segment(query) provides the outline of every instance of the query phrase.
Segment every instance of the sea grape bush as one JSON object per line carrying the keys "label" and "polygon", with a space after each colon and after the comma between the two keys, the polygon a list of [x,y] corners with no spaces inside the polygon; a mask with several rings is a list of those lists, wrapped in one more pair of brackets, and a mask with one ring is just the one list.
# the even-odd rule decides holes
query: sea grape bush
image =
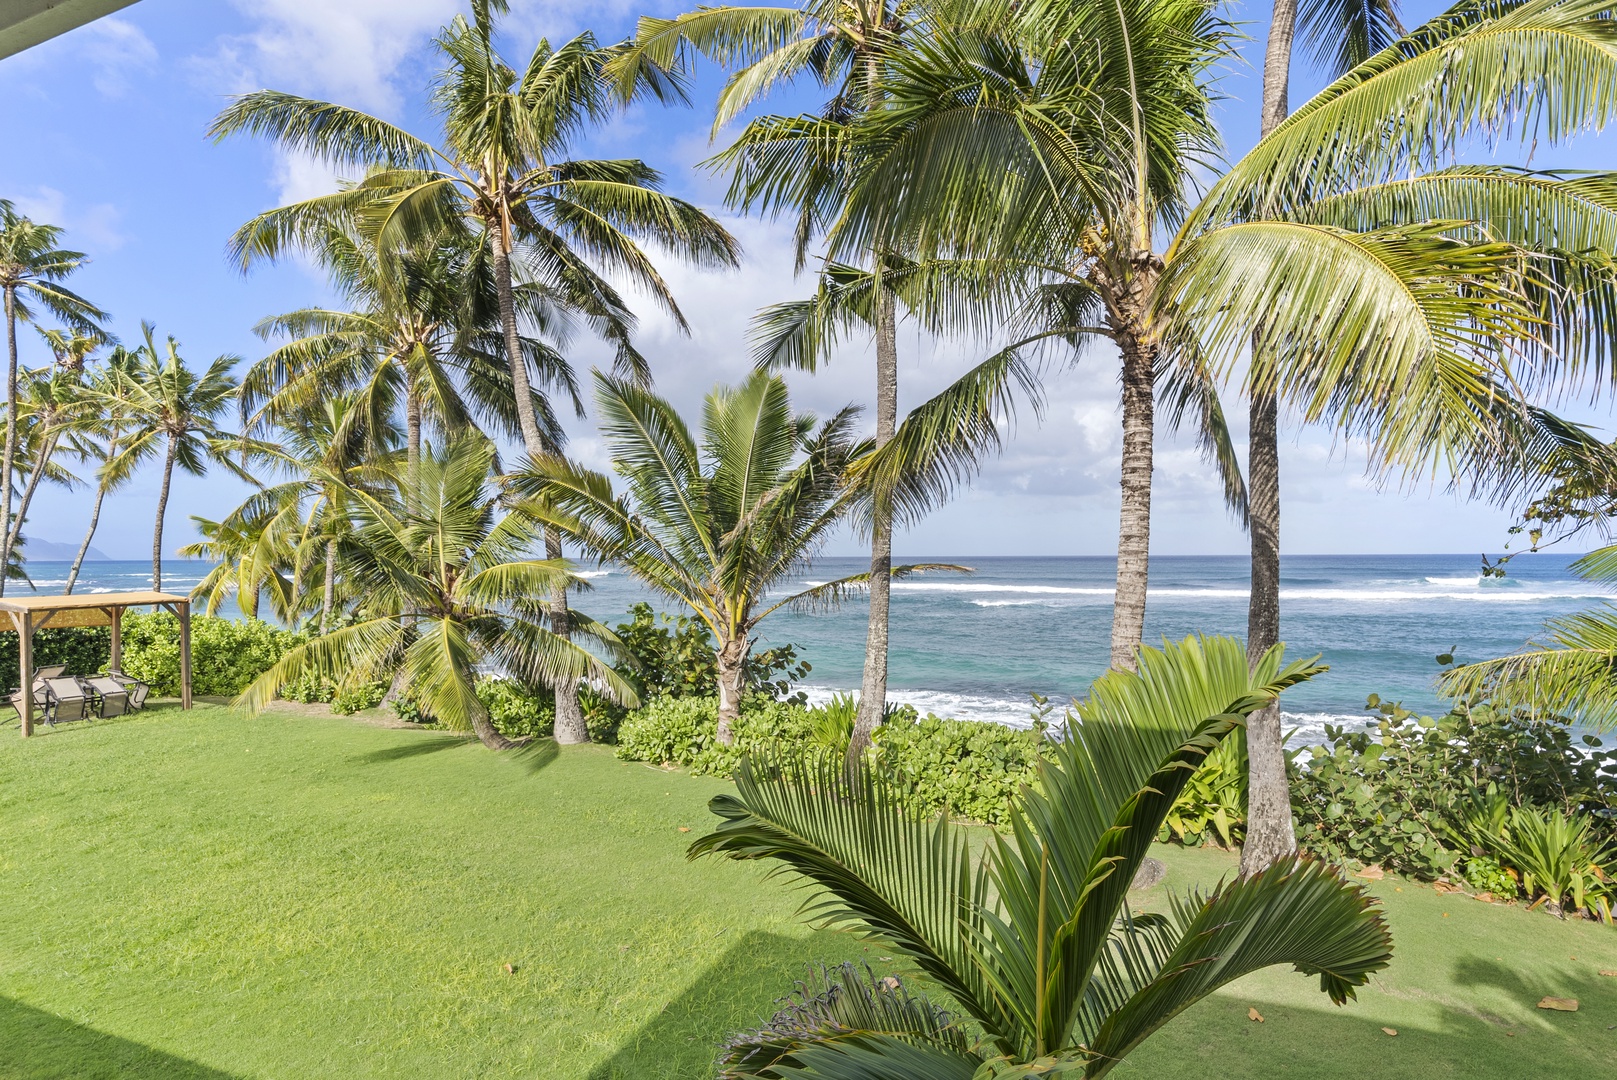
{"label": "sea grape bush", "polygon": [[[305,640],[304,636],[258,620],[235,620],[205,616],[192,616],[192,690],[197,695],[234,697],[278,660],[289,649]],[[122,620],[123,671],[150,684],[157,695],[176,696],[180,693],[180,658],[178,620],[168,613],[125,613]]]}

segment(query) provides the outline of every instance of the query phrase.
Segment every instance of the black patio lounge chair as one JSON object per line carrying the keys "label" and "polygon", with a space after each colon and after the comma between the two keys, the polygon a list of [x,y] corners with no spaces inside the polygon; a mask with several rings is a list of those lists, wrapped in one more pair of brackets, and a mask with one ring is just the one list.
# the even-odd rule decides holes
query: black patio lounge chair
{"label": "black patio lounge chair", "polygon": [[106,677],[114,680],[122,685],[128,692],[128,711],[138,711],[143,709],[150,692],[149,685],[137,679],[130,677],[119,671],[114,670],[108,672]]}
{"label": "black patio lounge chair", "polygon": [[45,680],[45,687],[48,699],[44,719],[52,726],[61,722],[91,719],[91,696],[77,678],[58,677]]}
{"label": "black patio lounge chair", "polygon": [[94,708],[97,715],[103,718],[110,718],[122,715],[130,711],[130,693],[124,685],[111,677],[103,675],[82,680],[95,694]]}

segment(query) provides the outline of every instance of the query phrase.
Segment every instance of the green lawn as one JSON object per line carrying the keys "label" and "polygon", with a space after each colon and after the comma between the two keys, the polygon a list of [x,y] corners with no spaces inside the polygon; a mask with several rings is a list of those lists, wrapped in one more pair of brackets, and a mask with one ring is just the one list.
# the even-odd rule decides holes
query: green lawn
{"label": "green lawn", "polygon": [[[724,1033],[759,1020],[807,964],[879,953],[845,935],[803,930],[792,889],[748,866],[683,860],[685,844],[708,823],[704,802],[724,784],[619,762],[601,748],[502,757],[445,736],[286,713],[247,720],[213,707],[56,731],[26,742],[0,727],[0,1078],[455,1077],[703,1077]],[[1336,1010],[1303,977],[1265,972],[1196,1007],[1136,1054],[1116,1076],[1507,1078],[1606,1072],[1617,1057],[1617,976],[1617,931],[1481,903],[1390,880],[1381,883],[1398,947],[1394,967],[1349,1008]],[[1216,879],[1232,862],[1216,852],[1168,852],[1172,888]],[[1534,1005],[1545,993],[1580,998],[1578,1014],[1538,1012]]]}

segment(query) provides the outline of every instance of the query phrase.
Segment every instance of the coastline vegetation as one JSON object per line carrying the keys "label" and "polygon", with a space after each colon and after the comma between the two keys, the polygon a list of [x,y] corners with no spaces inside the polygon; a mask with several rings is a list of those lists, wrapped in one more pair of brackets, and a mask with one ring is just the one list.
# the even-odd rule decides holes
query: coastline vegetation
{"label": "coastline vegetation", "polygon": [[[373,991],[324,966],[316,997],[364,1013],[413,978],[446,989],[407,995],[431,1028],[381,1050],[368,1069],[426,1070],[484,1039],[479,1070],[587,1065],[591,1078],[649,1074],[618,1007],[686,1074],[737,1080],[1101,1077],[1266,968],[1293,967],[1336,1006],[1407,962],[1384,880],[1610,925],[1617,902],[1617,755],[1570,723],[1613,724],[1617,623],[1605,608],[1550,626],[1548,646],[1444,672],[1453,711],[1432,719],[1372,698],[1370,726],[1288,755],[1278,700],[1325,663],[1283,660],[1279,626],[1279,422],[1318,424],[1365,443],[1375,477],[1444,477],[1562,536],[1609,532],[1617,455],[1551,409],[1611,371],[1617,274],[1617,173],[1528,171],[1528,152],[1604,127],[1617,112],[1617,38],[1609,0],[1466,0],[1406,34],[1391,3],[1274,7],[1258,144],[1225,164],[1212,108],[1236,31],[1217,0],[916,0],[700,10],[642,21],[629,41],[540,41],[519,67],[497,51],[506,0],[474,0],[437,35],[433,141],[350,106],[265,89],[233,100],[208,129],[213,138],[259,138],[356,174],[329,193],[259,214],[229,241],[240,269],[305,256],[326,272],[336,301],[265,318],[266,356],[192,365],[176,337],[117,341],[107,314],[63,285],[87,258],[0,199],[0,280],[10,358],[0,479],[0,586],[27,578],[25,518],[43,485],[96,488],[70,591],[108,495],[160,463],[150,585],[160,590],[172,474],[226,470],[251,490],[180,551],[215,563],[197,590],[195,689],[237,709],[95,725],[95,736],[0,751],[0,800],[36,825],[78,767],[93,775],[94,815],[164,843],[105,792],[114,746],[173,776],[132,733],[191,739],[204,756],[186,791],[238,785],[268,814],[182,820],[174,793],[143,783],[139,809],[206,856],[163,868],[185,919],[217,918],[201,944],[280,972],[277,950],[305,961],[326,946],[381,969]],[[1039,700],[1027,731],[915,714],[886,700],[891,580],[962,565],[893,565],[892,534],[947,501],[1002,445],[1018,406],[1040,412],[1043,382],[1099,345],[1117,353],[1123,448],[1110,670],[1060,715]],[[745,122],[709,163],[729,176],[728,209],[790,219],[812,295],[761,311],[752,323],[752,372],[686,417],[656,388],[630,297],[644,297],[689,333],[659,258],[712,269],[740,265],[740,245],[708,210],[670,195],[650,163],[571,155],[630,104],[682,105],[703,63],[726,69],[713,132]],[[1190,422],[1253,546],[1249,636],[1143,646],[1158,409],[1171,427]],[[754,631],[776,610],[853,600],[870,605],[861,692],[810,708],[796,685],[810,668],[790,645],[755,654]],[[225,1048],[211,1037],[229,977],[193,952],[176,976],[203,1005],[127,1054],[203,1053],[245,1073],[312,1067],[289,1027]],[[359,911],[232,942],[250,911],[221,899],[240,880],[229,857],[270,866],[305,905],[315,882]],[[795,408],[782,369],[814,373],[849,341],[874,343],[873,435],[852,402],[824,420]],[[903,320],[980,352],[964,376],[905,414],[898,409],[897,325]],[[584,579],[567,553],[626,571],[676,610],[638,609],[614,631],[577,608]],[[749,926],[719,961],[770,973],[689,1008],[675,1039],[652,1018],[688,987],[669,968],[716,961],[714,939]],[[0,861],[0,883],[67,902],[89,886],[69,854],[64,876],[31,838]],[[179,675],[165,615],[123,622],[125,670],[170,693]],[[1222,865],[1200,847],[1241,848],[1238,874],[1143,897],[1133,885],[1152,850],[1180,867]],[[869,571],[790,592],[837,529],[869,542]],[[36,933],[0,986],[73,997]],[[136,902],[128,969],[195,939]],[[754,869],[677,863],[681,854],[757,862],[807,888],[808,935]],[[1489,929],[1612,956],[1609,928],[1502,924]],[[105,631],[45,631],[38,657],[96,669]],[[1298,34],[1333,81],[1291,113],[1286,80]],[[583,420],[587,382],[610,473],[569,456],[567,412]],[[816,113],[755,113],[767,94],[806,80],[826,92]],[[290,712],[288,700],[416,729],[390,734]],[[40,1042],[0,1038],[0,1066],[41,1076]],[[1239,395],[1252,416],[1244,475],[1222,400]],[[476,967],[451,971],[409,936],[478,949]],[[53,360],[36,371],[18,367],[20,325],[36,327]],[[767,1016],[810,943],[824,967]],[[579,340],[610,350],[610,372],[574,370]],[[477,1039],[454,1030],[457,988],[476,1000]],[[1617,547],[1579,564],[1592,579],[1617,581]],[[50,1027],[20,1005],[0,1034]],[[664,882],[608,880],[643,859]],[[514,1015],[545,1034],[488,1033]],[[384,837],[368,849],[343,814]],[[1507,163],[1462,163],[1477,144]]]}

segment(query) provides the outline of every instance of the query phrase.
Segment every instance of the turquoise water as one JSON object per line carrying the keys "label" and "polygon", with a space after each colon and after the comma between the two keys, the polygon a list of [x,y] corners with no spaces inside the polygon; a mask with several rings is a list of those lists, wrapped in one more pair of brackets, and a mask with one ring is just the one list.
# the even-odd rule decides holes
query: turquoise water
{"label": "turquoise water", "polygon": [[[1544,619],[1600,604],[1608,594],[1569,573],[1570,556],[1520,555],[1503,581],[1482,580],[1476,555],[1405,556],[1293,556],[1282,561],[1282,634],[1291,655],[1322,654],[1331,671],[1287,695],[1285,710],[1302,738],[1318,733],[1327,719],[1362,718],[1365,697],[1373,692],[1424,711],[1442,707],[1432,688],[1436,654],[1454,648],[1461,661],[1512,652],[1537,633]],[[953,557],[905,560],[958,562],[976,568],[971,575],[933,575],[894,584],[890,686],[894,698],[943,715],[1026,723],[1030,690],[1060,701],[1082,693],[1107,664],[1113,563],[1105,558]],[[1245,634],[1247,563],[1240,557],[1160,557],[1153,560],[1146,639],[1177,638],[1192,632]],[[760,627],[760,645],[794,643],[814,668],[806,683],[815,699],[859,686],[867,613],[856,601],[833,613],[779,613]],[[638,600],[652,598],[619,571],[586,568],[592,588],[575,600],[580,609],[612,625]],[[123,590],[149,587],[149,563],[86,563],[80,590]],[[177,561],[165,564],[165,589],[185,591],[203,575],[205,565]],[[825,580],[860,571],[859,559],[827,559],[818,561],[802,582]],[[68,566],[42,562],[29,564],[41,593],[59,591]]]}

